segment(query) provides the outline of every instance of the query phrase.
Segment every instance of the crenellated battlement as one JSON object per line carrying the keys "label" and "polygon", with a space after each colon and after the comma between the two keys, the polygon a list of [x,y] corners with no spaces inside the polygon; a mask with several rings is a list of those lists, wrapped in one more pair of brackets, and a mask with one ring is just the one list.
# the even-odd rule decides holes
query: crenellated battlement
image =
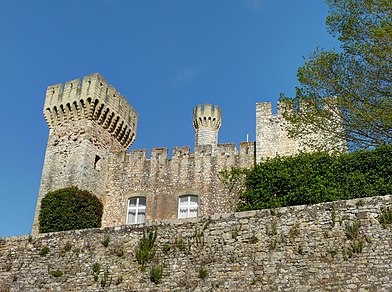
{"label": "crenellated battlement", "polygon": [[199,105],[193,109],[193,125],[195,132],[195,150],[200,146],[211,146],[212,151],[211,155],[215,155],[215,151],[217,146],[218,140],[218,132],[221,126],[222,120],[222,113],[221,109],[217,106],[213,106],[210,104],[205,104],[204,107],[201,105]]}
{"label": "crenellated battlement", "polygon": [[198,129],[202,127],[206,127],[211,128],[218,131],[221,126],[222,120],[222,113],[221,109],[217,106],[216,105],[214,106],[210,104],[205,104],[203,109],[203,105],[199,104],[198,106],[193,109],[193,125],[195,129]]}
{"label": "crenellated battlement", "polygon": [[287,111],[292,111],[294,106],[290,103],[282,101],[279,101],[277,105],[277,114],[273,114],[272,107],[272,103],[270,102],[260,102],[256,103],[256,113],[257,115],[267,117],[265,116],[275,117],[282,116],[283,113]]}
{"label": "crenellated battlement", "polygon": [[[229,159],[233,159],[239,163],[236,164],[242,164],[236,166],[243,167],[248,167],[252,165],[255,158],[255,142],[241,142],[239,152],[234,143],[217,144],[217,147],[215,157],[213,154],[213,150],[211,145],[202,145],[195,147],[193,154],[190,150],[190,146],[180,146],[172,148],[172,155],[170,159],[168,155],[169,151],[168,148],[152,148],[150,157],[148,157],[146,149],[131,150],[129,154],[124,152],[119,153],[122,162],[131,164],[138,160],[138,162],[145,161],[154,161],[162,164],[170,162],[173,163],[179,163],[179,161],[184,160],[212,157],[216,160],[216,164],[218,164]],[[247,161],[244,163],[239,161]]]}
{"label": "crenellated battlement", "polygon": [[52,85],[47,88],[44,108],[44,115],[48,125],[52,129],[58,125],[69,121],[86,120],[94,120],[111,134],[127,149],[134,141],[136,137],[138,119],[138,115],[134,108],[130,105],[124,97],[99,74],[95,73],[84,77],[82,82],[78,79],[73,80],[66,82],[64,86],[61,84]]}

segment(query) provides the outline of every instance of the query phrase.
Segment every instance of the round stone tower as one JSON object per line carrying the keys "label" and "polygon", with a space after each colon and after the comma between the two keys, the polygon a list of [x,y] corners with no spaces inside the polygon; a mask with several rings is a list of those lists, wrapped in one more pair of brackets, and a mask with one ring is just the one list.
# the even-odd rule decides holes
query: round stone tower
{"label": "round stone tower", "polygon": [[112,152],[123,152],[134,142],[137,130],[138,114],[120,93],[98,74],[93,74],[83,78],[82,82],[78,79],[66,82],[64,86],[60,84],[47,87],[44,109],[44,116],[49,128],[49,134],[41,180],[32,234],[38,234],[38,220],[41,200],[48,192],[67,187],[75,186],[81,189],[90,191],[104,202],[108,167]]}
{"label": "round stone tower", "polygon": [[212,153],[214,154],[217,147],[218,139],[218,133],[221,126],[222,118],[222,114],[221,109],[217,106],[213,106],[210,104],[205,104],[204,107],[200,105],[193,109],[193,125],[195,132],[195,147],[202,145],[212,145]]}

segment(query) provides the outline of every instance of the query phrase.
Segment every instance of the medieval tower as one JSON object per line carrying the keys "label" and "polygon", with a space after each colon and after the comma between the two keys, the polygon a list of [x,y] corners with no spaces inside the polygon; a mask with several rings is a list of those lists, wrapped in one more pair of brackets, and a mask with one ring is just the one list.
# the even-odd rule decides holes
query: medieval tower
{"label": "medieval tower", "polygon": [[38,233],[38,219],[41,200],[46,193],[62,188],[73,186],[90,191],[103,201],[105,200],[107,171],[109,155],[112,151],[125,151],[135,140],[137,128],[138,114],[119,93],[116,89],[111,86],[97,73],[83,78],[82,84],[79,79],[66,82],[64,86],[60,84],[47,87],[44,109],[44,116],[49,128],[49,134],[36,210],[32,233]]}

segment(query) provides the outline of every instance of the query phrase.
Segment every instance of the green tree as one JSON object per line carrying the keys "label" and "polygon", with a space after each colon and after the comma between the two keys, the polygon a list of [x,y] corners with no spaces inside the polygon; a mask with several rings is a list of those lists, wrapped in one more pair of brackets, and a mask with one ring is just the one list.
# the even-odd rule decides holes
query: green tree
{"label": "green tree", "polygon": [[351,148],[366,148],[392,143],[392,0],[326,0],[329,7],[329,15],[326,21],[327,29],[333,36],[337,36],[341,44],[341,50],[337,51],[333,50],[329,51],[318,49],[310,55],[303,66],[299,68],[297,75],[301,86],[296,89],[296,96],[292,99],[282,95],[280,99],[292,108],[284,113],[284,117],[290,122],[287,127],[290,136],[304,138],[312,133],[326,132],[329,140],[333,143],[342,138],[347,140]]}

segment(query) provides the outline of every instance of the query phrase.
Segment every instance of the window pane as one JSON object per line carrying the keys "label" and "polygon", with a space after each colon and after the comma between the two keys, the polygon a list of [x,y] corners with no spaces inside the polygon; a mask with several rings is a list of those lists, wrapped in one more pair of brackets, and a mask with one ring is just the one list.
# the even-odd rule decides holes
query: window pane
{"label": "window pane", "polygon": [[137,219],[137,223],[144,223],[145,221],[145,210],[140,210],[140,208],[138,214]]}
{"label": "window pane", "polygon": [[196,196],[190,196],[190,200],[191,204],[196,204],[197,206],[198,197]]}
{"label": "window pane", "polygon": [[132,207],[136,207],[137,199],[138,198],[131,198],[133,199],[129,199],[129,206]]}
{"label": "window pane", "polygon": [[139,198],[139,206],[146,206],[146,198]]}
{"label": "window pane", "polygon": [[186,205],[187,205],[188,201],[188,197],[186,196],[182,196],[184,197],[180,197],[180,204],[181,206]]}
{"label": "window pane", "polygon": [[197,217],[197,208],[191,208],[189,211],[189,218]]}
{"label": "window pane", "polygon": [[179,218],[187,218],[187,208],[181,208],[179,214]]}
{"label": "window pane", "polygon": [[126,223],[130,224],[134,224],[135,222],[136,214],[136,210],[129,210],[128,215],[128,222]]}

